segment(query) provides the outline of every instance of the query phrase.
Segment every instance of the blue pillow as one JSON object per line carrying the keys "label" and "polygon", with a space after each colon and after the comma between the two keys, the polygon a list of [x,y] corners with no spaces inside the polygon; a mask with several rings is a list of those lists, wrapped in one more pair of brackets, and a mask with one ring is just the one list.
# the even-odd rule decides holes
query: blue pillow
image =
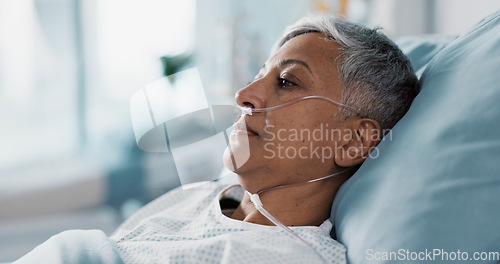
{"label": "blue pillow", "polygon": [[[500,12],[495,12],[450,43],[433,57],[427,65],[420,80],[421,91],[408,112],[378,147],[378,156],[365,162],[358,171],[340,189],[333,204],[332,211],[337,239],[346,246],[349,263],[388,263],[388,258],[397,260],[391,263],[427,262],[438,263],[495,263],[500,251]],[[473,259],[476,257],[490,258],[482,261]],[[471,261],[459,261],[466,257]]]}
{"label": "blue pillow", "polygon": [[424,69],[426,68],[428,62],[440,51],[447,45],[452,41],[456,39],[456,36],[449,36],[429,35],[427,36],[421,36],[417,37],[413,36],[404,37],[398,40],[397,43],[399,47],[405,54],[409,59],[418,77],[420,78]]}

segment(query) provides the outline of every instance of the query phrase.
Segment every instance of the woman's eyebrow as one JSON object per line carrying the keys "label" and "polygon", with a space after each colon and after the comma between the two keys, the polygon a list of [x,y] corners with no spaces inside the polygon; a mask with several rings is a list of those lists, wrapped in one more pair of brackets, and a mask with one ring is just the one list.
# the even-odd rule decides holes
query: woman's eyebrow
{"label": "woman's eyebrow", "polygon": [[313,74],[308,64],[305,62],[301,60],[295,59],[287,59],[280,61],[278,64],[280,68],[281,68],[287,65],[292,64],[296,64],[304,66],[311,74]]}
{"label": "woman's eyebrow", "polygon": [[[290,64],[296,64],[304,66],[310,73],[314,75],[311,70],[308,64],[305,62],[301,60],[297,59],[287,59],[279,61],[278,66],[280,68],[282,68]],[[266,68],[266,64],[264,63],[261,68],[261,70],[265,70]]]}

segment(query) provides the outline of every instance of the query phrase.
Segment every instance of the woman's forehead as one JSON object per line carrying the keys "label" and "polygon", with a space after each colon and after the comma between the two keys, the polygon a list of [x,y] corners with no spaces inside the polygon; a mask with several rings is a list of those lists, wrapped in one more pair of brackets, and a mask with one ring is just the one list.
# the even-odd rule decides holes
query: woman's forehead
{"label": "woman's forehead", "polygon": [[312,73],[320,73],[327,67],[337,67],[337,61],[336,59],[339,54],[339,45],[329,39],[324,34],[313,32],[315,33],[307,33],[299,35],[289,40],[275,53],[273,57],[269,59],[265,66],[267,67],[271,65],[277,67],[284,61],[291,60],[295,60],[305,62]]}

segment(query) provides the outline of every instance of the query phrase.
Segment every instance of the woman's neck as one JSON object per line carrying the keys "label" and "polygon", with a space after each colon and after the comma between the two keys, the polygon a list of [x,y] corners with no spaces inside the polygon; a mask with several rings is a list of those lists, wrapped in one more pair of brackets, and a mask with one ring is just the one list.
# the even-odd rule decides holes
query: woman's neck
{"label": "woman's neck", "polygon": [[[264,208],[286,226],[318,226],[329,218],[332,204],[337,191],[343,182],[348,179],[348,175],[340,175],[336,177],[316,182],[266,191],[262,192],[259,196]],[[245,194],[239,206],[230,217],[238,220],[265,225],[275,225],[260,213],[251,201],[249,195]],[[245,186],[244,181],[241,186]]]}

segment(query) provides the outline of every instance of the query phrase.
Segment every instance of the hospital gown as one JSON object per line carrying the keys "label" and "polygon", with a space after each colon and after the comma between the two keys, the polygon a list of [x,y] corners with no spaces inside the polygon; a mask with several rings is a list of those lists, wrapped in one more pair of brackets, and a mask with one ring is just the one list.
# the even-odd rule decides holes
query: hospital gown
{"label": "hospital gown", "polygon": [[147,205],[121,225],[110,238],[114,243],[115,248],[125,263],[322,263],[323,259],[330,263],[345,263],[345,257],[346,251],[343,245],[332,239],[329,235],[332,227],[331,221],[327,220],[319,226],[290,227],[293,231],[314,247],[315,251],[301,241],[277,226],[268,226],[245,222],[229,218],[222,213],[221,204],[229,198],[234,200],[233,207],[237,205],[243,196],[244,190],[238,185],[228,187],[224,185],[212,182],[190,189],[185,190],[179,188],[166,194]]}

